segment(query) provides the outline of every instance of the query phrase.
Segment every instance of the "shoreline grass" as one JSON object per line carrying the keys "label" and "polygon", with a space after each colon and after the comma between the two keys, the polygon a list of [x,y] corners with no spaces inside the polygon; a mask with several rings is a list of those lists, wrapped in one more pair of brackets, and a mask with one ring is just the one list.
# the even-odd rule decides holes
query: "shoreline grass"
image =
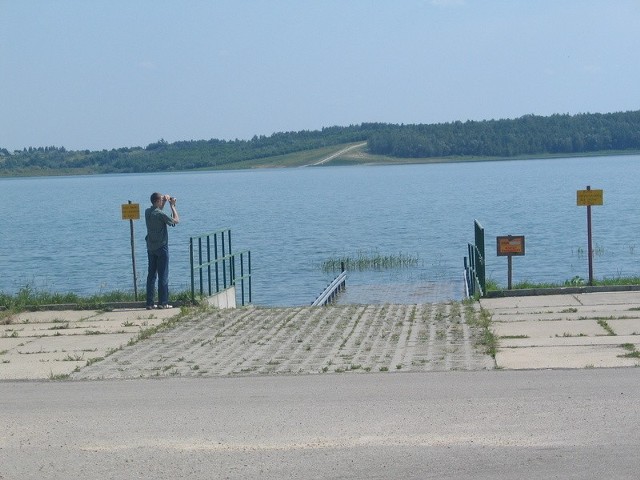
{"label": "shoreline grass", "polygon": [[[50,292],[37,289],[30,285],[25,285],[14,296],[0,291],[0,324],[11,315],[22,311],[33,310],[50,305],[73,305],[78,309],[105,309],[109,304],[117,303],[136,302],[134,292],[124,291],[119,290],[86,296],[82,296],[74,293],[66,293]],[[185,291],[170,294],[170,302],[191,303],[190,292]],[[138,302],[144,302],[144,296],[138,295]]]}
{"label": "shoreline grass", "polygon": [[[512,290],[537,289],[563,288],[570,287],[574,287],[589,286],[588,282],[580,277],[575,277],[562,283],[550,282],[534,282],[527,280],[512,284]],[[640,286],[640,277],[613,277],[611,278],[594,279],[593,286]],[[497,291],[506,290],[506,288],[501,287],[498,282],[492,279],[486,279],[486,291]]]}

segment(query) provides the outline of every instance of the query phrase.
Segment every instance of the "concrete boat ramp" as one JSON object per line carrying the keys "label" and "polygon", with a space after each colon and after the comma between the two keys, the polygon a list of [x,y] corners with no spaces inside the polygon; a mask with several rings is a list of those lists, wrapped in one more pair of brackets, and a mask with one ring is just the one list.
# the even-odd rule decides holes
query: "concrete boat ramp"
{"label": "concrete boat ramp", "polygon": [[[83,311],[79,310],[24,312],[3,320],[7,324],[0,325],[0,379],[104,379],[318,374],[357,374],[502,369],[542,369],[632,367],[640,365],[640,292],[602,292],[485,299],[470,303],[456,302],[428,304],[343,305],[320,307],[202,309]],[[485,331],[478,321],[483,311],[493,319],[489,327],[498,341],[495,359],[487,352]]]}

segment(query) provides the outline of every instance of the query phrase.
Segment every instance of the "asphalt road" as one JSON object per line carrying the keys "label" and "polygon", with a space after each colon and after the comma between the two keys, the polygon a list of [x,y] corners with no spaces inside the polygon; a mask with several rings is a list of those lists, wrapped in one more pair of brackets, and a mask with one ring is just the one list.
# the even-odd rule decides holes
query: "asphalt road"
{"label": "asphalt road", "polygon": [[290,479],[404,479],[639,478],[640,372],[637,368],[615,369],[447,372],[344,375],[319,375],[218,378],[172,378],[156,380],[0,382],[0,478],[4,480],[85,478],[116,479],[146,478],[151,479]]}

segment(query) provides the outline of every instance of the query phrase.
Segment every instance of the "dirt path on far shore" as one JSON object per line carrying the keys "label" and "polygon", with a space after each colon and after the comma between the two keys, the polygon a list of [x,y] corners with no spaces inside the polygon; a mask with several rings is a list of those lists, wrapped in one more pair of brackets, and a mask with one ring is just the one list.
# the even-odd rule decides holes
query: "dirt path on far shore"
{"label": "dirt path on far shore", "polygon": [[358,144],[350,146],[339,151],[320,160],[314,163],[307,165],[303,166],[316,166],[324,164],[345,153],[351,150],[365,146],[368,142],[363,142]]}

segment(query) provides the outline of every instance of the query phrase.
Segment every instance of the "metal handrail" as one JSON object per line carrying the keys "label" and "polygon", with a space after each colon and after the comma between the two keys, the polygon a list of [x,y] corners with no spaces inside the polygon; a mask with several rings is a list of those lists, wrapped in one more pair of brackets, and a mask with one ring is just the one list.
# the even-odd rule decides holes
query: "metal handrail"
{"label": "metal handrail", "polygon": [[485,269],[484,246],[484,229],[476,219],[474,222],[474,236],[475,244],[468,243],[468,257],[464,257],[465,285],[465,292],[467,297],[478,295],[483,296],[485,292]]}
{"label": "metal handrail", "polygon": [[[196,290],[196,271],[198,272],[199,288],[199,293],[202,297],[205,292],[205,275],[207,283],[207,291],[209,296],[236,285],[239,280],[241,287],[241,303],[245,306],[245,281],[247,281],[248,293],[248,303],[251,303],[251,259],[249,250],[231,254],[231,229],[223,229],[190,238],[191,289],[192,302],[195,302]],[[236,259],[240,260],[240,276],[236,278]],[[197,262],[194,258],[197,244]],[[213,260],[210,256],[213,247]],[[206,252],[206,260],[202,257]],[[215,289],[212,287],[215,280]],[[245,268],[245,258],[247,263]]]}
{"label": "metal handrail", "polygon": [[320,306],[325,305],[333,301],[336,297],[340,290],[344,289],[346,281],[346,271],[343,270],[324,290],[316,299],[311,305],[314,306]]}

